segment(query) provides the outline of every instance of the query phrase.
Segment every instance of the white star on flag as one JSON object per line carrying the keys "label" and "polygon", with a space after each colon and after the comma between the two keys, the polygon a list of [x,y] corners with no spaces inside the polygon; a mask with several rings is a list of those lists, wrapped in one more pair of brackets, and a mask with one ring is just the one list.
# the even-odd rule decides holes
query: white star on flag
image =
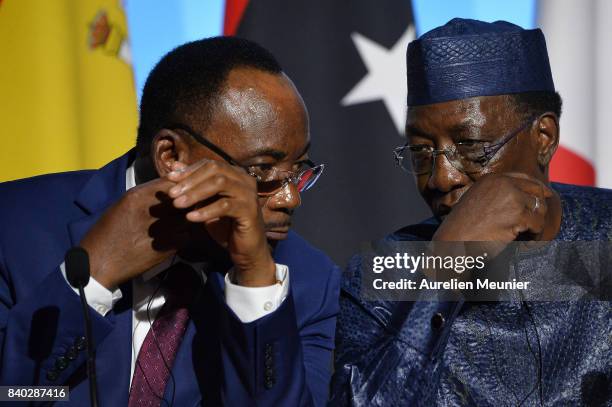
{"label": "white star on flag", "polygon": [[411,24],[401,37],[392,48],[388,49],[356,32],[350,35],[368,71],[366,75],[341,101],[342,106],[346,106],[381,100],[383,101],[399,133],[404,134],[407,89],[406,91],[406,50],[409,42],[415,39],[415,30]]}

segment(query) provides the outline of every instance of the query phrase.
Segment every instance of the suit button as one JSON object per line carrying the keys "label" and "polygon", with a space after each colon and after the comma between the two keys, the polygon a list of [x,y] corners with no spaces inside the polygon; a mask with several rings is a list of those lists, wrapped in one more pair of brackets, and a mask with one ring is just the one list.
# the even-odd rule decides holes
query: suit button
{"label": "suit button", "polygon": [[64,356],[70,361],[74,361],[77,358],[78,354],[77,350],[75,346],[70,346],[66,352]]}
{"label": "suit button", "polygon": [[273,387],[274,383],[274,381],[270,378],[266,378],[265,382],[264,384],[266,389],[271,389]]}
{"label": "suit button", "polygon": [[67,359],[61,356],[57,358],[55,362],[55,368],[61,371],[65,369],[68,365],[68,363]]}
{"label": "suit button", "polygon": [[264,360],[266,365],[271,365],[273,362],[273,358],[271,354],[265,354],[265,360]]}
{"label": "suit button", "polygon": [[431,325],[432,329],[437,330],[439,330],[444,326],[445,322],[444,316],[440,313],[435,313],[431,319]]}
{"label": "suit button", "polygon": [[75,346],[78,351],[83,351],[86,347],[86,340],[84,336],[77,338],[74,343]]}
{"label": "suit button", "polygon": [[52,369],[53,370],[49,370],[46,375],[47,380],[51,381],[52,382],[58,379],[58,373],[56,370]]}

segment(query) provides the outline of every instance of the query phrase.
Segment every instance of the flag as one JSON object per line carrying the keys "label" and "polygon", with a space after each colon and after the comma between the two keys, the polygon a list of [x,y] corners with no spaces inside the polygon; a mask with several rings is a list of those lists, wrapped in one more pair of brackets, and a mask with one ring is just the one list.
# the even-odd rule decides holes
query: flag
{"label": "flag", "polygon": [[137,112],[126,23],[120,0],[3,0],[0,4],[0,94],[2,98],[0,113],[2,128],[3,146],[0,150],[0,182],[43,173],[97,167],[124,153],[134,144],[137,127]]}
{"label": "flag", "polygon": [[227,0],[224,34],[236,35],[256,41],[271,51],[277,58],[302,95],[309,111],[311,126],[311,159],[326,164],[325,171],[315,187],[302,195],[302,205],[296,213],[294,225],[295,229],[341,264],[362,247],[362,243],[377,239],[405,225],[417,222],[429,216],[429,211],[418,195],[412,176],[401,171],[393,161],[392,148],[405,143],[404,132],[406,105],[406,50],[408,42],[416,38],[410,0],[354,0],[350,1],[332,0]]}
{"label": "flag", "polygon": [[545,33],[555,86],[563,98],[563,112],[560,123],[560,146],[551,163],[551,179],[561,182],[612,188],[612,141],[607,126],[607,118],[612,111],[612,103],[609,96],[612,92],[612,80],[609,73],[612,72],[612,49],[609,44],[609,40],[612,36],[612,27],[609,22],[612,17],[612,2],[605,0],[578,1],[572,0],[540,0],[538,10],[538,24]]}

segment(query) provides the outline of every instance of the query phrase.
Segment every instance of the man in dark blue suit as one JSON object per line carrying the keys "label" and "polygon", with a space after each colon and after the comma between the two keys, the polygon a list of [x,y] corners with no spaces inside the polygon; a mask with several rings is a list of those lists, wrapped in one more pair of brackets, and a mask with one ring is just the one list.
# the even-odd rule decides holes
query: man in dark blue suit
{"label": "man in dark blue suit", "polygon": [[67,283],[64,256],[69,247],[80,245],[89,252],[91,277],[85,291],[92,320],[100,405],[106,406],[177,405],[323,405],[327,398],[339,287],[339,272],[330,259],[289,230],[292,212],[300,203],[300,193],[313,185],[323,169],[308,159],[309,137],[308,115],[301,97],[272,55],[251,41],[223,37],[187,43],[166,55],[152,71],[143,90],[137,148],[99,170],[47,175],[0,185],[0,279],[1,385],[70,385],[70,404],[89,404],[83,317],[78,292]]}

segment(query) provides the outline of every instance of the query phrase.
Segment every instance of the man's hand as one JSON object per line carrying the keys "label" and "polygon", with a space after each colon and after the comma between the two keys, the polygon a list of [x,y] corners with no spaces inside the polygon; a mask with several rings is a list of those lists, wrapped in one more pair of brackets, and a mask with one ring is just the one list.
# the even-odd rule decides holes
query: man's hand
{"label": "man's hand", "polygon": [[538,236],[542,233],[545,223],[548,208],[546,199],[553,196],[552,190],[539,180],[520,173],[506,173],[504,174],[489,174],[478,180],[462,197],[442,223],[434,236],[433,240],[447,241],[483,241],[510,242],[515,240],[520,234],[527,233],[534,236]]}
{"label": "man's hand", "polygon": [[213,239],[228,251],[234,265],[235,278],[238,284],[245,286],[269,286],[276,282],[276,270],[265,235],[265,228],[260,207],[258,203],[256,180],[241,168],[221,162],[209,160],[203,160],[193,165],[169,174],[168,179],[178,184],[168,191],[175,207],[181,209],[192,208],[186,216],[188,221],[202,224]]}
{"label": "man's hand", "polygon": [[188,222],[184,222],[184,213],[173,207],[171,199],[167,195],[167,191],[176,184],[166,179],[157,179],[133,188],[126,192],[119,201],[108,209],[97,223],[93,226],[80,243],[89,253],[92,277],[101,284],[110,289],[139,275],[174,254],[188,239]]}

